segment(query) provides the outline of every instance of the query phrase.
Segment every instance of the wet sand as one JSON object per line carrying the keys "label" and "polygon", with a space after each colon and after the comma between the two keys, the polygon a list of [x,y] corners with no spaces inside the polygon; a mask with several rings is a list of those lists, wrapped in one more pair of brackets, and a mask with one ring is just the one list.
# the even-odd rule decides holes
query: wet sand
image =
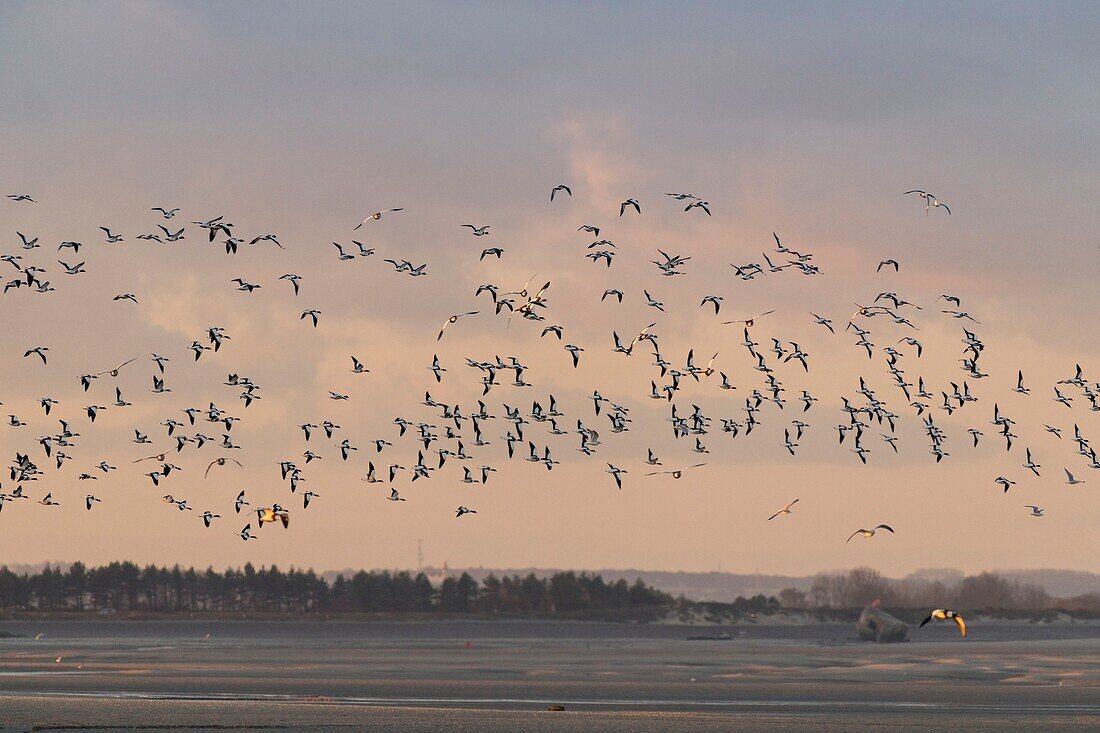
{"label": "wet sand", "polygon": [[[877,645],[854,642],[848,626],[781,629],[753,627],[727,641],[687,641],[699,628],[588,624],[438,622],[426,624],[213,623],[123,623],[11,622],[0,627],[25,634],[24,638],[0,640],[0,722],[7,731],[64,727],[199,730],[228,728],[397,730],[564,731],[841,730],[882,728],[919,730],[942,726],[958,731],[1100,730],[1100,626],[1065,628],[1003,625],[983,639],[980,628],[965,642],[941,626],[904,645]],[[565,712],[547,712],[550,705],[564,705]]]}

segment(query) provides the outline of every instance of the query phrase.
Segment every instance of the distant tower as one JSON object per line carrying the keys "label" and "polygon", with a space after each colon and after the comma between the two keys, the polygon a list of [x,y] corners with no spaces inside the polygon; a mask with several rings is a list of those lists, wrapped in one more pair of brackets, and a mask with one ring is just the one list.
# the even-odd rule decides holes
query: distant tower
{"label": "distant tower", "polygon": [[422,571],[423,565],[423,561],[422,540],[418,538],[417,545],[417,566],[418,574]]}

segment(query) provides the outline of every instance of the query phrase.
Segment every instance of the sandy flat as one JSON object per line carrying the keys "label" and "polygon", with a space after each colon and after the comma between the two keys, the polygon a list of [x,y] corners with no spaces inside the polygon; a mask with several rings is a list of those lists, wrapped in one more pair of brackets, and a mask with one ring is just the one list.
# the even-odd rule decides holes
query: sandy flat
{"label": "sandy flat", "polygon": [[[1078,629],[1076,639],[1021,626],[1017,640],[962,640],[942,632],[905,645],[878,645],[853,642],[841,628],[767,638],[737,637],[730,641],[687,641],[692,630],[600,625],[552,626],[544,624],[420,626],[399,624],[366,630],[359,625],[241,624],[137,626],[127,622],[94,625],[38,624],[45,636],[5,640],[0,647],[0,721],[14,730],[70,726],[115,727],[167,726],[183,730],[256,727],[302,730],[331,726],[362,730],[436,730],[444,720],[450,730],[504,731],[527,730],[853,730],[857,728],[924,729],[947,724],[954,730],[1100,730],[1100,634],[1097,627]],[[565,712],[547,712],[549,705],[564,705]]]}

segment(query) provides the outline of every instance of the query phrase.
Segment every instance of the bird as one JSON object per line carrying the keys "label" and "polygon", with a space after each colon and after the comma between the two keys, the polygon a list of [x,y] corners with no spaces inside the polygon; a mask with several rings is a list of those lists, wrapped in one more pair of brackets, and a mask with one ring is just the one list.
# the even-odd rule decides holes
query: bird
{"label": "bird", "polygon": [[1044,509],[1040,507],[1033,505],[1025,505],[1025,508],[1030,508],[1031,512],[1029,516],[1040,517],[1044,516]]}
{"label": "bird", "polygon": [[1068,469],[1064,469],[1067,479],[1067,485],[1076,485],[1085,483],[1085,481],[1077,479],[1072,474]]}
{"label": "bird", "polygon": [[679,479],[683,477],[684,472],[690,469],[706,466],[706,463],[699,463],[679,469],[651,472],[646,474],[647,476],[660,475],[670,475],[674,479]]}
{"label": "bird", "polygon": [[878,265],[875,272],[880,272],[884,266],[891,266],[895,269],[895,273],[899,271],[899,264],[896,260],[892,259],[883,259]]}
{"label": "bird", "polygon": [[639,215],[641,212],[639,202],[633,198],[629,198],[621,202],[619,216],[622,217],[628,207],[633,207]]}
{"label": "bird", "polygon": [[153,211],[160,212],[164,219],[171,219],[180,211],[179,207],[168,209],[161,207],[154,207],[150,209]]}
{"label": "bird", "polygon": [[871,529],[866,529],[862,528],[858,529],[849,536],[846,542],[850,542],[851,539],[859,535],[869,538],[873,537],[876,533],[877,530],[882,529],[888,531],[893,534],[895,532],[889,525],[881,524]]}
{"label": "bird", "polygon": [[467,312],[450,315],[443,324],[437,336],[437,341],[441,340],[447,327],[448,326],[457,322],[460,318],[475,315],[479,313],[479,311],[471,311]]}
{"label": "bird", "polygon": [[299,293],[300,284],[302,277],[293,273],[288,273],[281,276],[277,279],[290,281],[294,289],[294,293],[297,297]]}
{"label": "bird", "polygon": [[456,518],[468,514],[473,514],[478,512],[476,510],[470,509],[464,506],[460,505],[456,511]]}
{"label": "bird", "polygon": [[38,347],[33,347],[25,351],[24,358],[28,357],[32,354],[34,354],[41,358],[43,365],[47,365],[47,358],[45,352],[49,351],[49,347],[37,346]]}
{"label": "bird", "polygon": [[926,216],[932,208],[943,208],[949,214],[951,214],[949,207],[938,200],[934,195],[919,189],[906,191],[904,195],[916,194],[925,201]]}
{"label": "bird", "polygon": [[258,528],[262,528],[264,523],[270,523],[281,522],[284,528],[287,528],[289,524],[289,513],[284,510],[277,504],[270,507],[263,507],[256,509],[257,516]]}
{"label": "bird", "polygon": [[243,469],[243,465],[235,459],[226,457],[220,457],[210,462],[204,474],[204,478],[207,478],[213,466],[223,466],[230,461],[236,464]]}
{"label": "bird", "polygon": [[918,626],[922,627],[934,619],[939,620],[953,620],[958,627],[962,638],[966,638],[967,632],[965,622],[963,618],[957,611],[945,609],[935,609],[925,618],[921,622]]}
{"label": "bird", "polygon": [[710,217],[711,213],[709,206],[709,202],[701,200],[697,200],[690,203],[684,208],[684,212],[687,212],[694,208],[697,208],[703,211]]}
{"label": "bird", "polygon": [[791,509],[796,502],[800,501],[797,498],[790,502],[784,507],[777,511],[768,518],[769,521],[774,519],[779,516],[783,514],[792,514]]}
{"label": "bird", "polygon": [[476,237],[479,237],[488,235],[490,227],[489,225],[479,226],[481,227],[470,224],[464,224],[463,227],[469,228],[472,230],[472,234]]}
{"label": "bird", "polygon": [[403,207],[396,208],[384,209],[373,213],[364,218],[360,223],[353,228],[353,230],[357,230],[369,221],[382,219],[383,214],[388,213],[403,211]]}
{"label": "bird", "polygon": [[560,191],[565,193],[570,197],[572,197],[572,193],[571,188],[567,185],[563,184],[559,184],[551,189],[550,196],[550,201],[553,202],[556,194]]}
{"label": "bird", "polygon": [[625,470],[617,467],[610,463],[608,463],[608,468],[606,472],[611,474],[615,481],[617,488],[621,490],[622,486],[621,476],[628,472]]}
{"label": "bird", "polygon": [[739,324],[743,324],[750,329],[754,325],[756,320],[776,312],[772,309],[747,319],[729,321],[723,322],[723,325]]}

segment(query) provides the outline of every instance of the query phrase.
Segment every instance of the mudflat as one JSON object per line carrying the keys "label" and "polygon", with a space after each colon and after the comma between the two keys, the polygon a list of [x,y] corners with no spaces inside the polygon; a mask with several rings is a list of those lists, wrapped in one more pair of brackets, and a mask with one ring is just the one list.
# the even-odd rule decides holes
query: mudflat
{"label": "mudflat", "polygon": [[[699,627],[561,622],[367,622],[29,621],[0,623],[0,629],[23,636],[0,640],[0,724],[3,730],[114,729],[430,730],[489,731],[628,731],[928,729],[941,726],[963,731],[1100,730],[1100,624],[976,624],[965,642],[948,626],[924,627],[905,644],[883,645],[856,642],[850,625]],[[688,640],[702,634],[723,639]]]}

